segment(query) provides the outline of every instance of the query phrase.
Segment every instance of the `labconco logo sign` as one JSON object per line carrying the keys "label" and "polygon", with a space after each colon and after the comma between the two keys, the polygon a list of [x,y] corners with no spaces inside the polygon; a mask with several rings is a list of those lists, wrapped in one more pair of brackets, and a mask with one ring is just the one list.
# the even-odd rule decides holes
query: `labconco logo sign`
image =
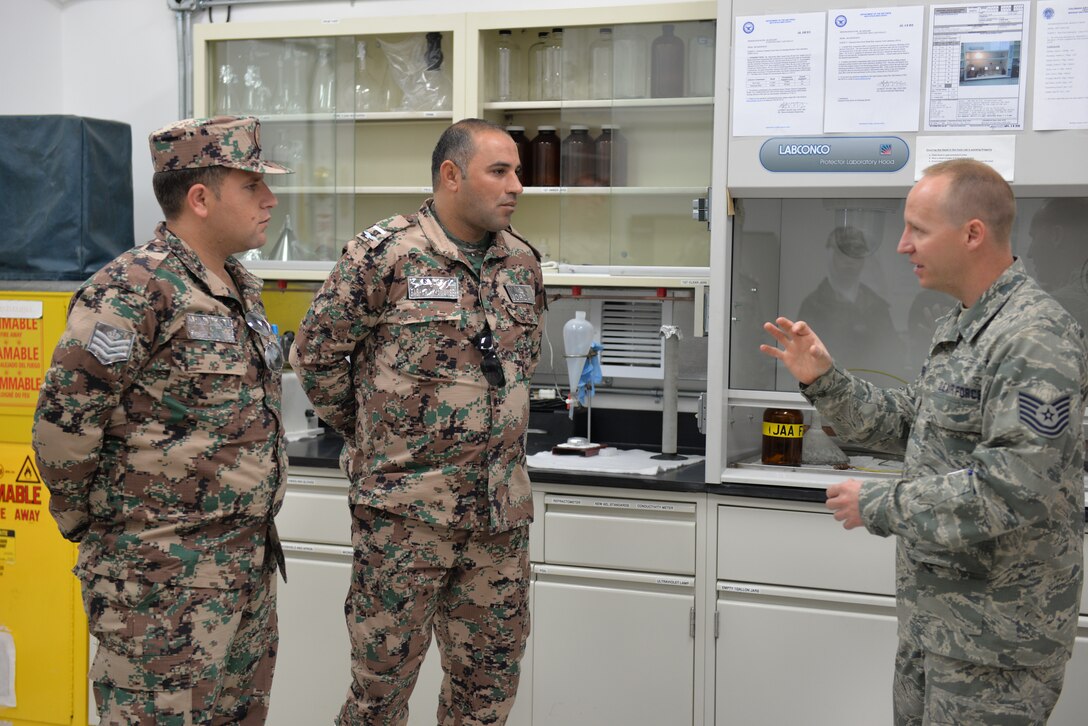
{"label": "labconco logo sign", "polygon": [[778,144],[778,151],[779,155],[827,155],[831,153],[831,146],[828,144]]}
{"label": "labconco logo sign", "polygon": [[767,139],[762,145],[759,152],[759,160],[764,169],[770,172],[803,172],[832,173],[855,172],[895,172],[904,168],[910,155],[906,142],[901,137],[877,136],[870,137],[856,136],[811,136],[807,137],[775,137]]}

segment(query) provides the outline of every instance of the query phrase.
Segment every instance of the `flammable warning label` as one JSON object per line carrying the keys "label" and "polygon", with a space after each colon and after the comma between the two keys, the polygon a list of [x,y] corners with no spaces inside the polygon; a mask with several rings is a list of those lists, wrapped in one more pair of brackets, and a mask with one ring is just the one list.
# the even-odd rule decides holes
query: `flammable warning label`
{"label": "flammable warning label", "polygon": [[43,326],[41,303],[37,303],[37,317],[6,317],[4,313],[9,313],[8,306],[0,307],[0,406],[32,407],[36,404],[38,391],[41,385],[47,357],[44,347]]}
{"label": "flammable warning label", "polygon": [[48,502],[48,491],[43,482],[34,460],[30,447],[25,445],[0,444],[0,529],[18,522],[36,523],[41,521]]}

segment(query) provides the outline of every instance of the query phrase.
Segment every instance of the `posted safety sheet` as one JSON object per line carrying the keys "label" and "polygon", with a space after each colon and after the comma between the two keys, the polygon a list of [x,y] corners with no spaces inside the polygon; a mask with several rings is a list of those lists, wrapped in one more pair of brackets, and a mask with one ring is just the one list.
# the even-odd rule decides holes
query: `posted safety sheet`
{"label": "posted safety sheet", "polygon": [[881,132],[918,130],[923,29],[923,6],[830,10],[827,14],[827,54],[825,132]]}
{"label": "posted safety sheet", "polygon": [[735,29],[735,74],[734,79],[733,136],[802,135],[823,133],[825,12],[795,14],[737,17]]}
{"label": "posted safety sheet", "polygon": [[1083,72],[1088,66],[1088,2],[1073,2],[1048,0],[1037,4],[1037,51],[1034,80],[1033,127],[1037,130],[1080,129],[1088,128],[1088,84],[1084,79]]}
{"label": "posted safety sheet", "polygon": [[925,130],[1003,129],[1010,130],[1024,129],[1025,85],[1022,81],[1027,72],[1029,15],[1030,3],[1020,2],[1009,4],[971,4],[931,6],[930,11],[930,57],[925,109]]}

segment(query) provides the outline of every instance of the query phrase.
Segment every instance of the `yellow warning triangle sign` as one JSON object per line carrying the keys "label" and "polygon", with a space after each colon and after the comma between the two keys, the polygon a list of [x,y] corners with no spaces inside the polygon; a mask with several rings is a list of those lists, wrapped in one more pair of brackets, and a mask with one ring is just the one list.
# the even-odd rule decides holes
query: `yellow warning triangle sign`
{"label": "yellow warning triangle sign", "polygon": [[29,454],[25,459],[23,464],[15,480],[19,483],[36,484],[40,484],[41,480],[32,461]]}

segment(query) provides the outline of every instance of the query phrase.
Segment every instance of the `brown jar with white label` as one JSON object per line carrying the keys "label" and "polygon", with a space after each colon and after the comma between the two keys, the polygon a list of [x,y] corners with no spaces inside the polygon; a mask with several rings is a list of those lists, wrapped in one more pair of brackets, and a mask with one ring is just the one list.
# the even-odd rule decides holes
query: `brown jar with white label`
{"label": "brown jar with white label", "polygon": [[800,466],[802,459],[802,445],[804,430],[802,411],[795,409],[787,409],[769,408],[764,410],[762,428],[762,455],[761,460],[763,464],[786,466]]}

